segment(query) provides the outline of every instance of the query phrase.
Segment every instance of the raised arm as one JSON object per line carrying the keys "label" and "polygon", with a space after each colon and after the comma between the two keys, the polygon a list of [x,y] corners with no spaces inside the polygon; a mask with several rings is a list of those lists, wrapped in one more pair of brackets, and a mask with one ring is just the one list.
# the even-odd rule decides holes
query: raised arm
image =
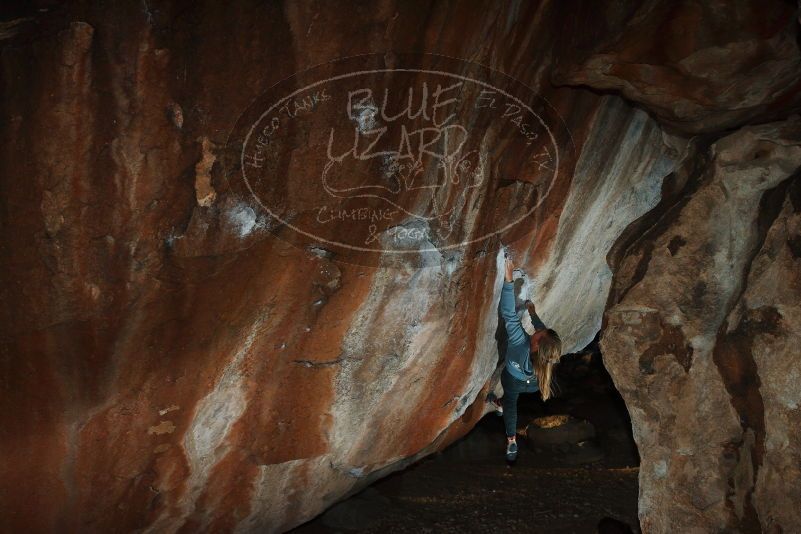
{"label": "raised arm", "polygon": [[514,283],[512,280],[512,272],[513,268],[511,260],[507,258],[505,265],[505,278],[502,290],[500,304],[501,314],[504,320],[506,329],[508,334],[508,343],[511,345],[519,345],[526,342],[526,338],[519,318],[516,313],[515,308]]}
{"label": "raised arm", "polygon": [[535,306],[533,302],[528,299],[525,304],[531,318],[533,327],[537,330],[545,329],[546,327],[539,317],[536,311]]}

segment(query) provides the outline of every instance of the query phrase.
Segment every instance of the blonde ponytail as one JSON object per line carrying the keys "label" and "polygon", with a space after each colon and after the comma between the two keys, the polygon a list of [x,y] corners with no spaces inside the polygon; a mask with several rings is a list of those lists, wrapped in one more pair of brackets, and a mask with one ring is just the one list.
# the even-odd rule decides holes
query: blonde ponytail
{"label": "blonde ponytail", "polygon": [[534,371],[536,375],[543,400],[546,400],[552,396],[553,367],[559,360],[561,356],[561,340],[558,334],[552,329],[548,329],[547,334],[539,342],[539,347],[533,363]]}

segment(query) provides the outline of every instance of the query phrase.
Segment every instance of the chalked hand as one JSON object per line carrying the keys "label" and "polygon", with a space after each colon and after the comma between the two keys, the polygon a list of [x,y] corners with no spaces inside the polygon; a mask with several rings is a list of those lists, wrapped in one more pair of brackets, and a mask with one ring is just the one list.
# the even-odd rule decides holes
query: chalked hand
{"label": "chalked hand", "polygon": [[513,264],[511,259],[507,257],[505,260],[505,282],[509,282],[513,281],[513,271],[514,269]]}

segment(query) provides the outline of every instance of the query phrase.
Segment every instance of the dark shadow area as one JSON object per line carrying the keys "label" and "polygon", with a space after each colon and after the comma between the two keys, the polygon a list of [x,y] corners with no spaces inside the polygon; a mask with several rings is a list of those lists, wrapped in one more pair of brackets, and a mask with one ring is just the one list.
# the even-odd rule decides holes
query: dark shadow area
{"label": "dark shadow area", "polygon": [[[632,437],[630,420],[625,405],[603,365],[596,340],[581,352],[564,356],[556,369],[558,396],[544,403],[536,393],[520,395],[518,429],[520,449],[517,462],[509,466],[505,459],[505,441],[502,417],[492,413],[486,415],[467,436],[445,449],[375,483],[358,494],[337,504],[315,519],[293,530],[297,534],[348,532],[380,533],[413,532],[504,532],[583,533],[639,532],[637,515],[638,473],[639,458]],[[554,415],[570,415],[587,428],[591,425],[594,437],[581,436],[580,441],[545,445],[533,442],[526,432],[535,421],[562,420]]]}

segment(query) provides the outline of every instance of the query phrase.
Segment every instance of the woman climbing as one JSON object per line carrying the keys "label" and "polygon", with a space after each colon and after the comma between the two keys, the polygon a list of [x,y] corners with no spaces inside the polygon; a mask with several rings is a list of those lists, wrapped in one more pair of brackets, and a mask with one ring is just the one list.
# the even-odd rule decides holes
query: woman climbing
{"label": "woman climbing", "polygon": [[500,308],[508,336],[504,365],[501,378],[504,394],[500,402],[496,399],[490,399],[502,412],[507,439],[506,456],[508,461],[514,461],[517,456],[518,447],[516,442],[517,402],[520,393],[532,393],[540,390],[543,401],[551,397],[553,367],[561,358],[561,340],[556,331],[546,328],[537,315],[534,305],[531,301],[525,301],[529,313],[525,314],[522,323],[515,310],[515,301],[513,275],[513,263],[507,255],[505,262],[505,275],[500,302]]}

